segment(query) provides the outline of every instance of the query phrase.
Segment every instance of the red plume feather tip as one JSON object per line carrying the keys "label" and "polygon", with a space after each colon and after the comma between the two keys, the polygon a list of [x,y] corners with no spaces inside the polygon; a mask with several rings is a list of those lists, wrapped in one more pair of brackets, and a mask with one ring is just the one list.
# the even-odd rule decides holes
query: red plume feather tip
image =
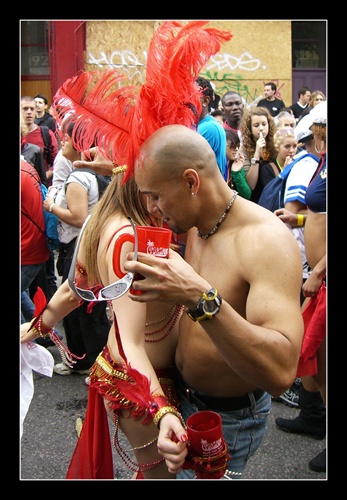
{"label": "red plume feather tip", "polygon": [[28,331],[30,331],[35,325],[46,308],[47,306],[47,300],[45,295],[43,291],[40,287],[37,287],[37,289],[34,295],[33,300],[35,307],[34,314],[34,318],[32,322]]}
{"label": "red plume feather tip", "polygon": [[40,287],[37,287],[37,289],[34,295],[33,300],[35,307],[34,316],[36,317],[40,316],[46,307],[47,305],[47,300],[45,295],[43,291]]}
{"label": "red plume feather tip", "polygon": [[141,144],[155,131],[164,125],[179,124],[192,128],[196,126],[201,110],[201,90],[195,83],[196,78],[212,56],[220,50],[221,43],[230,40],[233,35],[228,31],[204,27],[209,21],[192,21],[183,26],[179,21],[166,21],[155,32],[149,46],[146,70],[146,83],[139,87],[129,85],[123,87],[126,77],[114,69],[101,72],[82,72],[65,82],[54,96],[53,105],[57,120],[64,127],[65,120],[73,119],[76,123],[72,137],[77,149],[85,151],[95,144],[105,157],[120,164],[128,166],[124,179],[124,182],[132,175],[135,161],[138,155]]}

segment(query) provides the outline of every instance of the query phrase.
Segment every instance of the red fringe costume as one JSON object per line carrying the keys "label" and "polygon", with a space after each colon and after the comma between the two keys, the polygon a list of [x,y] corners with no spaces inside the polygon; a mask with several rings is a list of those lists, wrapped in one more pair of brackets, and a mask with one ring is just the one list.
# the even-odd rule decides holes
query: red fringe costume
{"label": "red fringe costume", "polygon": [[316,354],[319,347],[326,334],[326,287],[325,282],[323,282],[316,296],[312,297],[308,300],[305,308],[302,313],[304,324],[304,334],[297,372],[297,377],[306,376],[311,376],[317,374],[317,359]]}
{"label": "red fringe costume", "polygon": [[[86,415],[78,441],[68,468],[66,479],[114,479],[112,452],[107,413],[104,404],[104,397],[108,402],[110,408],[117,413],[124,409],[129,410],[132,417],[138,419],[146,415],[143,424],[152,422],[151,406],[154,402],[149,390],[149,381],[136,370],[128,369],[126,363],[118,363],[113,360],[107,346],[106,346],[95,362],[92,368]],[[162,388],[172,406],[179,407],[179,400],[175,390],[173,381],[175,370],[172,368],[155,370]],[[142,397],[143,405],[139,402]],[[125,388],[125,394],[121,389]]]}

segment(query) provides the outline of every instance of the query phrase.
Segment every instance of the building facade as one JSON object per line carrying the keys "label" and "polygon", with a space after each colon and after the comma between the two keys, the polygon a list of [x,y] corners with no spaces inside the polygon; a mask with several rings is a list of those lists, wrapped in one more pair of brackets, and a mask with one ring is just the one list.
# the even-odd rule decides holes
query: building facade
{"label": "building facade", "polygon": [[[230,90],[234,90],[241,95],[246,107],[251,107],[263,98],[263,87],[266,82],[273,81],[277,84],[278,96],[288,106],[297,100],[297,91],[300,86],[306,85],[312,90],[327,92],[326,75],[326,54],[327,20],[297,21],[283,20],[214,20],[209,22],[207,26],[231,31],[233,35],[230,41],[222,45],[220,52],[214,56],[200,74],[215,83],[217,94],[221,95]],[[154,32],[163,21],[137,20],[94,20],[90,21],[74,20],[40,21],[20,20],[21,38],[21,95],[45,94],[51,102],[56,91],[65,80],[75,75],[78,71],[116,68],[127,75],[131,84],[145,83],[147,51]]]}

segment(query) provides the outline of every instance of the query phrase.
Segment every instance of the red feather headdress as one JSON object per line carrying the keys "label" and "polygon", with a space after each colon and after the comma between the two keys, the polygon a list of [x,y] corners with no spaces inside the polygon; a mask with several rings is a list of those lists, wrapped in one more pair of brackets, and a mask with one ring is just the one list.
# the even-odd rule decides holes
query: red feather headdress
{"label": "red feather headdress", "polygon": [[178,21],[167,21],[162,24],[154,34],[149,47],[146,71],[146,83],[139,87],[131,85],[124,86],[126,77],[114,70],[83,72],[66,81],[54,96],[53,105],[57,120],[64,126],[65,121],[73,118],[75,125],[72,138],[77,149],[85,152],[93,145],[97,146],[103,156],[120,165],[127,164],[127,169],[124,180],[132,175],[135,161],[141,145],[154,131],[165,125],[176,124],[192,127],[196,125],[201,111],[201,90],[194,82],[210,58],[220,50],[221,43],[232,39],[232,34],[227,31],[204,27],[209,21],[192,21],[184,26]]}

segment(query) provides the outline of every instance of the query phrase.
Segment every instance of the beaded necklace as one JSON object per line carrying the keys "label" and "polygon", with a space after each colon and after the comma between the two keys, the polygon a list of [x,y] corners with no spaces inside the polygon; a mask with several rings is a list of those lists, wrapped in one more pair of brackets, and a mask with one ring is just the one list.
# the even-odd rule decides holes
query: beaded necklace
{"label": "beaded necklace", "polygon": [[157,321],[149,323],[145,323],[146,327],[149,326],[155,325],[160,323],[166,319],[174,310],[176,306],[174,304],[172,307],[165,316],[161,319]]}
{"label": "beaded necklace", "polygon": [[170,334],[178,319],[183,308],[183,305],[176,305],[178,306],[173,306],[166,316],[160,320],[156,322],[150,323],[146,323],[146,326],[158,324],[162,322],[170,316],[167,322],[161,327],[153,331],[149,332],[144,332],[145,337],[151,336],[161,332],[167,328],[167,329],[161,337],[157,339],[149,339],[145,338],[145,342],[150,343],[156,343],[161,341]]}
{"label": "beaded necklace", "polygon": [[207,239],[214,234],[225,219],[227,214],[232,206],[238,193],[235,190],[233,196],[231,199],[226,209],[213,229],[208,233],[204,235],[203,235],[198,228],[197,232],[197,235],[203,239]]}
{"label": "beaded necklace", "polygon": [[164,457],[151,463],[139,464],[130,458],[127,452],[129,451],[133,451],[141,449],[144,449],[154,443],[157,439],[157,437],[144,445],[132,448],[131,450],[124,450],[121,446],[118,436],[118,418],[116,414],[114,416],[115,431],[114,432],[114,446],[117,452],[122,460],[128,468],[134,472],[142,471],[141,472],[147,471],[155,467],[164,461]]}

